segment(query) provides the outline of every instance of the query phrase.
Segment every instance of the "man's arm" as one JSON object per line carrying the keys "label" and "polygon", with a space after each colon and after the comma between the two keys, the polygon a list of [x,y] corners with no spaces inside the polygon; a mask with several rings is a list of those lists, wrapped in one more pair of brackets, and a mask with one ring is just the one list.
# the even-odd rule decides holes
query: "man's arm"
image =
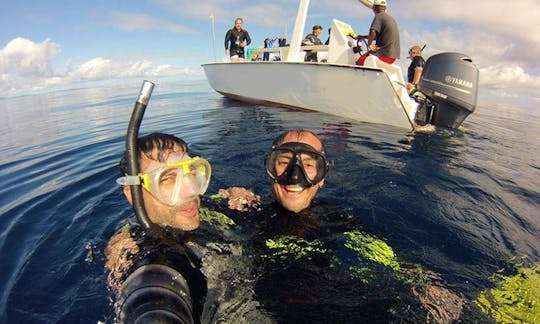
{"label": "man's arm", "polygon": [[229,48],[229,41],[231,33],[231,30],[228,30],[225,36],[224,47],[225,45],[225,50],[228,50]]}
{"label": "man's arm", "polygon": [[412,82],[415,86],[416,85],[419,83],[421,75],[423,68],[420,66],[416,66],[414,70],[414,76]]}
{"label": "man's arm", "polygon": [[376,35],[377,35],[375,30],[374,29],[370,29],[369,35],[368,38],[368,47],[371,51],[375,52],[379,49],[377,45],[376,44],[372,44],[375,39],[376,39]]}
{"label": "man's arm", "polygon": [[250,45],[251,41],[251,39],[249,34],[246,30],[245,35],[246,43],[245,47],[246,46]]}

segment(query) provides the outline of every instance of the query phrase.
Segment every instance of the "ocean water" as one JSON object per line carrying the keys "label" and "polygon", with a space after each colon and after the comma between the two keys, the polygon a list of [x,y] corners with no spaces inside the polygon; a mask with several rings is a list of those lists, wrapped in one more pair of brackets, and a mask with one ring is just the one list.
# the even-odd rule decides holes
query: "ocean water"
{"label": "ocean water", "polygon": [[[252,188],[257,194],[268,195],[270,190],[263,165],[264,157],[274,138],[283,131],[294,128],[309,129],[321,135],[333,164],[318,198],[348,208],[373,233],[387,242],[401,259],[417,263],[438,273],[450,287],[472,301],[482,290],[492,286],[490,275],[515,263],[530,265],[540,262],[540,110],[479,106],[458,131],[443,131],[432,134],[416,134],[391,126],[368,124],[320,113],[250,105],[226,99],[213,91],[205,81],[157,82],[141,128],[141,134],[159,131],[177,135],[188,142],[191,151],[208,159],[213,165],[213,176],[207,195],[232,185]],[[0,155],[0,323],[84,323],[113,322],[113,311],[106,285],[104,249],[109,238],[132,212],[115,181],[119,174],[117,163],[124,148],[125,133],[133,105],[142,81],[131,84],[95,86],[12,98],[0,98]]]}

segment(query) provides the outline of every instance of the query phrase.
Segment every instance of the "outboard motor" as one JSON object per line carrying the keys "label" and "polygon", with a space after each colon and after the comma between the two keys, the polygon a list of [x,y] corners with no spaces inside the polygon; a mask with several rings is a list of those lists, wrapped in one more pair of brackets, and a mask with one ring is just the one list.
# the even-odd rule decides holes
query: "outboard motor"
{"label": "outboard motor", "polygon": [[459,53],[454,53],[449,52],[434,55],[429,58],[424,65],[421,78],[417,89],[426,96],[425,100],[420,102],[419,111],[420,115],[425,114],[425,118],[416,118],[430,124],[452,128],[458,128],[462,123],[466,117],[474,111],[476,107],[479,77],[479,73],[478,69],[467,55]]}

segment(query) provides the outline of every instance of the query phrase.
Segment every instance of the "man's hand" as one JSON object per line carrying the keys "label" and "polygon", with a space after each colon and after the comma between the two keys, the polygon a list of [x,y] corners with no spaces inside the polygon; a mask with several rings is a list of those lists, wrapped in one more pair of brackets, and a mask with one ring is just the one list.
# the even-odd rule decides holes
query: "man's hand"
{"label": "man's hand", "polygon": [[369,46],[369,50],[373,52],[377,52],[379,49],[379,47],[375,44],[370,44]]}

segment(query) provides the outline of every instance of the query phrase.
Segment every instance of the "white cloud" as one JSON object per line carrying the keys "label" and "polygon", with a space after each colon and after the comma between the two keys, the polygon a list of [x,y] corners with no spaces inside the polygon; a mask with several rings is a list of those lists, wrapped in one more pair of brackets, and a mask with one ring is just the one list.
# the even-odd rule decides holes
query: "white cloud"
{"label": "white cloud", "polygon": [[[36,43],[24,38],[19,37],[12,40],[2,49],[0,49],[0,73],[9,75],[13,73],[23,76],[39,76],[43,77],[52,75],[52,69],[49,62],[60,52],[60,46],[49,39],[47,39],[40,43]],[[9,77],[3,76],[3,79]]]}
{"label": "white cloud", "polygon": [[535,27],[540,19],[540,2],[531,0],[519,0],[510,2],[501,0],[480,0],[459,4],[455,2],[440,0],[416,0],[413,7],[408,3],[400,2],[397,8],[389,7],[402,18],[417,23],[417,28],[425,28],[422,30],[410,31],[411,34],[419,33],[425,35],[433,35],[442,36],[441,38],[433,37],[430,41],[429,46],[438,45],[448,39],[445,35],[440,35],[440,30],[448,30],[453,36],[452,43],[447,44],[450,48],[471,55],[475,54],[490,64],[497,62],[517,63],[527,69],[532,69],[534,73],[539,73],[537,61],[540,54],[540,29]]}
{"label": "white cloud", "polygon": [[506,98],[519,101],[521,105],[537,106],[540,102],[540,76],[533,76],[526,73],[522,67],[516,65],[496,64],[480,70],[480,83],[485,92],[484,97],[489,96],[493,98]]}
{"label": "white cloud", "polygon": [[117,61],[102,57],[93,58],[87,61],[79,62],[68,60],[65,70],[53,70],[51,62],[60,53],[60,45],[54,43],[47,39],[40,44],[24,38],[15,38],[0,50],[0,92],[9,95],[14,95],[44,89],[50,87],[66,86],[79,82],[137,77],[155,77],[193,75],[199,73],[189,68],[180,68],[165,64],[157,65],[148,60]]}
{"label": "white cloud", "polygon": [[502,100],[511,99],[514,104],[535,105],[540,102],[540,67],[537,62],[540,55],[540,30],[534,27],[540,19],[540,2],[529,0],[518,0],[510,2],[499,0],[477,0],[472,2],[460,3],[437,0],[417,0],[412,7],[410,3],[400,2],[389,6],[390,11],[396,16],[402,30],[402,54],[406,53],[407,47],[413,44],[427,44],[424,57],[440,52],[453,51],[465,53],[471,57],[480,70],[480,94],[483,104],[491,104]]}

